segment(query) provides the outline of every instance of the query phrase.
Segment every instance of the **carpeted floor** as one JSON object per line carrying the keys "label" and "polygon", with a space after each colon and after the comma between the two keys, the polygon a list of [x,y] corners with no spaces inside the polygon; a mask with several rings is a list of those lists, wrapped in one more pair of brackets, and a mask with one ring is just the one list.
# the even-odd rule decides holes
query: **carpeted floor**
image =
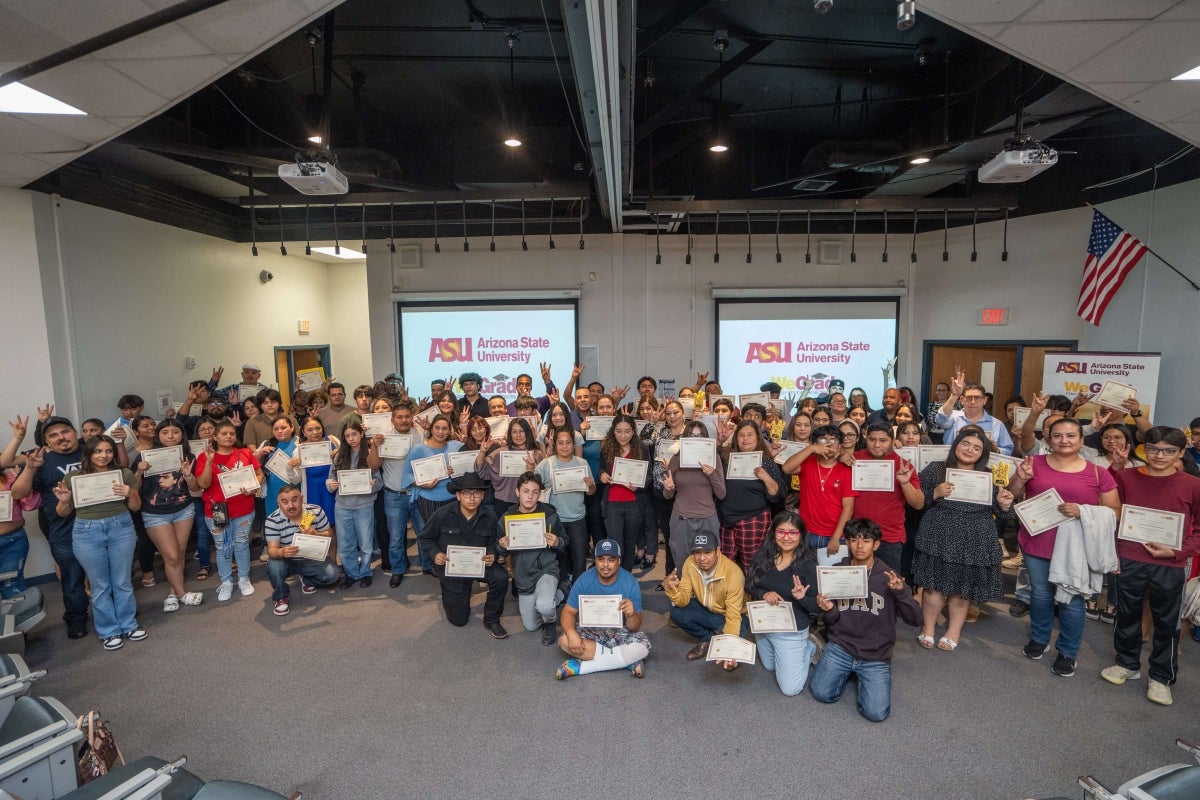
{"label": "carpeted floor", "polygon": [[160,608],[168,588],[135,589],[148,640],[105,653],[95,638],[67,640],[57,585],[45,585],[49,617],[30,637],[26,661],[50,674],[35,685],[36,694],[55,696],[78,714],[95,707],[111,720],[126,757],[188,755],[190,769],[203,777],[240,779],[312,798],[613,798],[621,796],[811,798],[976,798],[1081,797],[1074,777],[1089,772],[1111,786],[1161,764],[1185,760],[1174,738],[1200,739],[1200,645],[1185,639],[1175,706],[1162,708],[1145,700],[1145,680],[1115,688],[1099,679],[1098,671],[1112,662],[1111,626],[1089,620],[1075,678],[1052,676],[1049,657],[1034,663],[1021,656],[1029,621],[1009,617],[1006,600],[988,606],[954,653],[921,650],[913,629],[901,625],[893,666],[893,715],[875,725],[856,714],[852,684],[838,705],[817,705],[807,694],[785,699],[761,665],[727,674],[712,665],[683,659],[692,642],[665,622],[666,598],[653,590],[662,570],[640,577],[653,649],[642,681],[623,671],[556,681],[551,677],[562,655],[522,628],[511,596],[503,619],[512,637],[495,642],[481,624],[482,593],[476,595],[472,624],[459,630],[444,622],[434,579],[416,574],[392,591],[377,569],[374,587],[303,594],[293,588],[291,615],[274,617],[264,567],[255,562],[254,596],[216,603],[216,577],[187,587],[205,590],[205,604],[167,615]]}

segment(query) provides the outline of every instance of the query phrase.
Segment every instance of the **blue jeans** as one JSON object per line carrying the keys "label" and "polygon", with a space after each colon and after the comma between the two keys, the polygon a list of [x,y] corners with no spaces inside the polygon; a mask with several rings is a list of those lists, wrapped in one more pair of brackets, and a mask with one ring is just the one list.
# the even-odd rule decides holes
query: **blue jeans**
{"label": "blue jeans", "polygon": [[[409,495],[409,511],[414,533],[419,534],[423,528],[424,524],[418,503]],[[418,546],[418,555],[422,570],[432,572],[433,568],[433,562],[429,556]],[[407,534],[405,534],[404,539],[405,550],[403,563],[407,566]],[[398,568],[393,560],[393,573]]]}
{"label": "blue jeans", "polygon": [[131,566],[137,542],[137,537],[130,514],[124,512],[99,520],[75,518],[73,529],[73,551],[91,583],[93,618],[96,631],[102,640],[131,632],[137,628],[136,607],[131,580]]}
{"label": "blue jeans", "polygon": [[[669,617],[681,630],[702,642],[708,642],[712,637],[723,633],[726,619],[724,615],[713,612],[693,598],[685,607],[672,606]],[[746,618],[742,617],[739,635],[748,639],[749,629]]]}
{"label": "blue jeans", "polygon": [[194,498],[196,510],[193,520],[197,543],[196,548],[197,558],[200,566],[211,570],[212,563],[211,554],[213,543],[213,537],[208,525],[208,521],[203,512],[203,498]]}
{"label": "blue jeans", "polygon": [[811,661],[815,646],[809,639],[808,628],[794,632],[782,632],[757,635],[757,654],[765,669],[775,672],[775,679],[782,693],[786,696],[795,696],[802,692],[809,675]]}
{"label": "blue jeans", "polygon": [[[1030,601],[1031,639],[1038,644],[1049,644],[1054,625],[1055,587],[1049,580],[1050,560],[1026,554],[1024,560],[1030,583]],[[1080,648],[1085,622],[1085,604],[1082,596],[1074,595],[1069,604],[1059,604],[1059,635],[1055,645],[1058,653],[1069,659],[1075,659]]]}
{"label": "blue jeans", "polygon": [[20,528],[0,536],[0,574],[11,573],[16,573],[16,577],[0,581],[0,596],[6,599],[22,593],[26,588],[26,584],[23,569],[29,549],[28,538],[24,528]]}
{"label": "blue jeans", "polygon": [[338,552],[347,578],[360,579],[371,575],[372,571],[371,565],[375,535],[373,506],[368,506],[361,509],[345,509],[340,504],[335,506],[335,523],[337,532]]}
{"label": "blue jeans", "polygon": [[249,538],[254,515],[248,514],[230,520],[228,526],[223,529],[213,528],[210,519],[208,523],[217,549],[217,567],[221,582],[230,584],[233,580],[232,567],[235,556],[236,558],[240,577],[249,580],[251,567]]}
{"label": "blue jeans", "polygon": [[46,526],[51,528],[47,537],[53,558],[59,567],[64,606],[63,619],[71,629],[77,626],[85,627],[88,619],[89,598],[85,589],[85,571],[75,556],[72,540],[72,529],[68,527],[64,532],[55,527]]}
{"label": "blue jeans", "polygon": [[[389,560],[394,574],[404,574],[408,568],[408,525],[411,518],[415,530],[419,530],[419,519],[417,507],[410,494],[384,489],[384,502],[389,538]],[[427,569],[423,552],[420,556],[423,568]],[[428,568],[433,567],[431,562]]]}
{"label": "blue jeans", "polygon": [[827,547],[831,538],[830,536],[823,536],[812,533],[807,533],[807,540],[810,546],[813,549],[814,553],[817,549]]}
{"label": "blue jeans", "polygon": [[286,582],[289,575],[299,574],[304,582],[311,585],[322,586],[331,585],[339,580],[341,573],[332,559],[327,558],[323,561],[299,558],[289,559],[278,559],[272,558],[267,563],[268,580],[272,588],[272,601],[291,596]]}
{"label": "blue jeans", "polygon": [[890,689],[891,685],[890,666],[888,662],[863,660],[854,657],[835,642],[829,642],[824,649],[822,656],[813,672],[810,684],[810,693],[815,700],[824,703],[834,703],[839,700],[850,674],[858,674],[858,695],[857,706],[860,714],[872,722],[881,722],[890,715]]}

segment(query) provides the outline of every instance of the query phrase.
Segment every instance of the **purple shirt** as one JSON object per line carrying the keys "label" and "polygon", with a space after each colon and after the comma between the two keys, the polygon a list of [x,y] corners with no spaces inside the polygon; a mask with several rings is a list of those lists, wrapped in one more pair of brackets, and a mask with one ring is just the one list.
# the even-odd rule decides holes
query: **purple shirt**
{"label": "purple shirt", "polygon": [[[1032,456],[1034,474],[1025,487],[1025,500],[1034,497],[1054,487],[1064,502],[1082,505],[1098,505],[1100,495],[1116,488],[1116,482],[1109,471],[1089,462],[1082,471],[1073,473],[1058,471],[1048,464],[1045,456]],[[1057,526],[1035,536],[1030,536],[1022,524],[1018,536],[1020,547],[1026,554],[1047,559],[1052,558],[1057,531]]]}

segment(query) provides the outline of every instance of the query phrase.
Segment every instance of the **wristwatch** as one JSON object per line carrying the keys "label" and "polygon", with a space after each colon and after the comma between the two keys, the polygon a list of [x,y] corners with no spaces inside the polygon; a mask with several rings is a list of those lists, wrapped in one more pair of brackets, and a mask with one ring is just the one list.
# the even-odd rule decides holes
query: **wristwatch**
{"label": "wristwatch", "polygon": [[1142,416],[1143,413],[1140,409],[1134,412],[1130,412],[1130,416],[1133,418],[1138,418]]}

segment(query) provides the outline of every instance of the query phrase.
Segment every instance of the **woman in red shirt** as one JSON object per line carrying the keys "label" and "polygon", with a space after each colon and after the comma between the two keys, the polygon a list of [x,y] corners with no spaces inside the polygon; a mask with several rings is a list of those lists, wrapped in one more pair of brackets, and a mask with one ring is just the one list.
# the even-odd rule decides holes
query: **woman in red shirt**
{"label": "woman in red shirt", "polygon": [[228,498],[220,485],[219,475],[245,466],[252,469],[260,486],[263,479],[260,464],[249,449],[237,446],[236,428],[231,421],[223,421],[216,426],[215,441],[204,452],[198,455],[194,470],[198,486],[203,490],[204,514],[218,550],[217,566],[221,581],[217,596],[219,602],[231,599],[233,589],[232,566],[236,555],[239,573],[239,590],[244,597],[254,593],[249,577],[251,567],[249,542],[256,490],[245,488]]}

